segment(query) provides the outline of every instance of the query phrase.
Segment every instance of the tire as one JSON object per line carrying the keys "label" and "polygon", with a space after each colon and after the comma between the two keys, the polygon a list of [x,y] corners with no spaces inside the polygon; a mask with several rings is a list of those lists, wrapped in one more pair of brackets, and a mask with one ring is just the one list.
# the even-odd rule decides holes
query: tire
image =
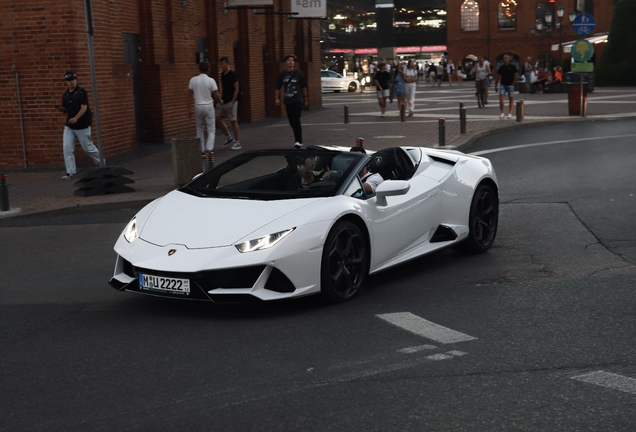
{"label": "tire", "polygon": [[469,233],[468,237],[462,244],[462,250],[469,253],[477,254],[486,252],[492,245],[495,239],[498,223],[498,197],[495,191],[489,185],[481,184],[477,188],[474,194],[470,209],[469,220]]}
{"label": "tire", "polygon": [[348,221],[341,220],[334,225],[326,239],[323,250],[321,268],[321,291],[324,298],[331,303],[339,303],[347,301],[354,297],[362,285],[368,273],[368,244],[364,235],[356,225]]}
{"label": "tire", "polygon": [[358,87],[356,83],[355,82],[351,82],[348,87],[348,91],[350,92],[354,92],[356,91]]}

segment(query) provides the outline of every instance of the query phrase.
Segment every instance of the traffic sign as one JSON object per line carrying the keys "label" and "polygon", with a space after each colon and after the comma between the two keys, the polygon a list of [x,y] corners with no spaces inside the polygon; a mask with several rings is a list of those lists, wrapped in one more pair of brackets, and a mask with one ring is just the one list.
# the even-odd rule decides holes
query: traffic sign
{"label": "traffic sign", "polygon": [[575,62],[581,62],[579,63],[587,62],[593,56],[594,52],[594,46],[590,42],[585,39],[581,39],[573,43],[571,50],[571,55]]}
{"label": "traffic sign", "polygon": [[582,14],[577,15],[572,24],[573,28],[578,35],[582,36],[586,36],[590,34],[594,31],[595,25],[595,20],[593,16],[589,14],[585,13],[580,13]]}
{"label": "traffic sign", "polygon": [[575,72],[590,73],[594,72],[594,64],[592,63],[572,63],[571,66],[571,72]]}

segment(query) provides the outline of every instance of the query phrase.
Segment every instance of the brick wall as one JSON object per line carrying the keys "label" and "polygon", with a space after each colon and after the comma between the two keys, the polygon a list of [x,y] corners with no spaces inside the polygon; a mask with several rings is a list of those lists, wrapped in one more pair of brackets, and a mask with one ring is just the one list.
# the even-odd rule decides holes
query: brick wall
{"label": "brick wall", "polygon": [[[106,159],[133,151],[137,144],[133,64],[127,64],[124,58],[123,34],[139,35],[143,124],[143,134],[148,142],[165,142],[176,136],[192,136],[195,132],[192,97],[187,87],[190,78],[199,73],[195,60],[198,38],[205,38],[213,77],[219,80],[218,56],[229,56],[239,74],[245,97],[239,107],[239,122],[258,122],[269,116],[284,115],[282,108],[273,106],[273,87],[278,72],[284,68],[283,56],[289,53],[301,54],[298,66],[308,77],[311,108],[321,107],[319,47],[319,25],[317,21],[289,20],[283,15],[252,15],[252,9],[223,11],[223,0],[189,1],[184,7],[182,0],[92,0],[95,33],[93,38],[102,138]],[[0,0],[0,155],[0,167],[21,167],[24,163],[16,73],[19,77],[27,166],[63,166],[62,138],[65,116],[52,108],[59,103],[65,88],[63,77],[66,70],[73,70],[78,76],[78,84],[88,90],[90,107],[94,109],[95,97],[91,83],[83,0],[56,0],[26,1]],[[275,0],[274,6],[260,12],[289,12],[289,0]],[[79,166],[89,164],[79,145],[75,153]],[[98,142],[94,119],[93,141]]]}
{"label": "brick wall", "polygon": [[[499,2],[480,0],[480,25],[478,31],[462,31],[460,9],[464,0],[447,0],[447,40],[449,57],[456,62],[471,54],[479,56],[483,55],[493,62],[500,55],[507,52],[518,55],[524,62],[527,55],[536,60],[540,53],[550,50],[550,44],[559,44],[559,33],[554,28],[549,39],[546,35],[546,29],[542,31],[543,37],[537,32],[533,38],[529,29],[536,24],[536,5],[540,0],[534,0],[518,2],[517,13],[517,28],[513,30],[499,30],[498,25],[498,6]],[[605,0],[594,0],[594,16],[597,23],[594,33],[609,32],[614,2]],[[574,0],[557,0],[554,4],[555,8],[561,5],[565,8],[564,25],[562,35],[563,42],[576,40],[582,38],[573,31],[568,18],[568,13],[574,6]],[[602,50],[602,45],[595,45],[596,58],[600,58]],[[552,57],[559,60],[559,52],[553,51]],[[569,54],[563,54],[563,59],[570,59]]]}

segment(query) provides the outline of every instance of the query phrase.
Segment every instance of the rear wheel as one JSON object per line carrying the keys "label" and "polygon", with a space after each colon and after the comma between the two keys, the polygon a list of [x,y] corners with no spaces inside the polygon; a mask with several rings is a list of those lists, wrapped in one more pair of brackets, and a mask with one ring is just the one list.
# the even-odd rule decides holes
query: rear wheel
{"label": "rear wheel", "polygon": [[489,185],[481,184],[476,190],[471,204],[469,220],[469,234],[467,239],[463,242],[462,246],[464,250],[470,253],[485,253],[492,245],[495,238],[498,225],[498,198],[496,193]]}
{"label": "rear wheel", "polygon": [[356,91],[358,86],[357,85],[355,82],[351,82],[348,87],[348,91],[350,92],[354,92]]}
{"label": "rear wheel", "polygon": [[332,303],[339,303],[352,299],[364,281],[368,271],[368,255],[367,242],[364,235],[356,225],[347,221],[339,221],[334,226],[327,237],[322,254],[321,275],[321,290],[324,297]]}

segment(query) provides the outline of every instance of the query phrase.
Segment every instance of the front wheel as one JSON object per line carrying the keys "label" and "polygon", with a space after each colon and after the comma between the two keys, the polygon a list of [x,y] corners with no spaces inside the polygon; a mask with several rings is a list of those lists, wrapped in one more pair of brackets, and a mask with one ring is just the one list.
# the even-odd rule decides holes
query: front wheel
{"label": "front wheel", "polygon": [[348,91],[351,92],[355,92],[357,89],[357,84],[355,82],[351,82],[348,87]]}
{"label": "front wheel", "polygon": [[363,283],[368,272],[368,253],[367,242],[364,235],[356,225],[347,221],[339,221],[334,226],[327,237],[323,250],[321,268],[321,292],[328,301],[334,303],[339,303],[349,300],[354,297]]}
{"label": "front wheel", "polygon": [[471,205],[469,219],[469,233],[468,237],[462,244],[464,250],[468,252],[477,254],[486,252],[492,245],[496,235],[498,224],[498,197],[495,191],[489,185],[481,184],[476,190]]}

